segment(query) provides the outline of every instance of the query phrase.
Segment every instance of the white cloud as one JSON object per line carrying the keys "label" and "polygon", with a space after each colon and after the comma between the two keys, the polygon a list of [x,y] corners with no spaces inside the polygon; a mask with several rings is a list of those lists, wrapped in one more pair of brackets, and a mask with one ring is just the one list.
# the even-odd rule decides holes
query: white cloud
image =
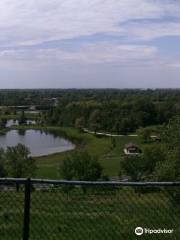
{"label": "white cloud", "polygon": [[137,40],[147,40],[145,41],[151,40],[157,38],[169,36],[180,36],[180,21],[179,23],[173,22],[175,23],[154,23],[148,22],[150,23],[144,23],[138,24],[134,23],[130,24],[127,28],[127,34]]}
{"label": "white cloud", "polygon": [[[159,18],[168,15],[178,16],[180,13],[180,6],[174,1],[151,0],[90,0],[92,1],[84,0],[30,0],[26,1],[22,0],[0,0],[0,31],[4,34],[0,34],[0,40],[1,46],[24,45],[31,45],[51,40],[73,38],[85,35],[91,35],[97,33],[101,33],[128,34],[127,29],[120,24],[126,21],[135,19],[154,18]],[[146,29],[138,29],[140,37],[142,36],[142,31],[148,30]],[[135,31],[134,35],[138,35]]]}
{"label": "white cloud", "polygon": [[172,68],[176,69],[180,68],[180,62],[175,62],[177,63],[170,63],[166,64],[166,66]]}
{"label": "white cloud", "polygon": [[85,62],[100,63],[110,63],[114,62],[121,63],[130,62],[136,60],[142,61],[143,60],[150,59],[155,56],[157,52],[156,48],[152,46],[138,45],[114,45],[107,43],[99,44],[95,43],[97,44],[91,44],[87,45],[81,49],[81,51],[77,54],[71,54],[72,58],[78,59]]}
{"label": "white cloud", "polygon": [[53,65],[73,63],[86,64],[90,64],[105,63],[110,64],[108,63],[127,64],[133,64],[134,61],[138,63],[135,64],[142,64],[142,62],[153,59],[156,57],[158,51],[156,47],[152,46],[140,45],[115,45],[106,42],[102,43],[90,44],[80,47],[79,51],[70,52],[72,51],[66,51],[58,49],[45,49],[23,50],[5,50],[0,52],[0,66],[2,61],[3,62],[11,63],[11,67],[15,67],[14,62],[22,63],[23,67],[26,65],[31,66]]}

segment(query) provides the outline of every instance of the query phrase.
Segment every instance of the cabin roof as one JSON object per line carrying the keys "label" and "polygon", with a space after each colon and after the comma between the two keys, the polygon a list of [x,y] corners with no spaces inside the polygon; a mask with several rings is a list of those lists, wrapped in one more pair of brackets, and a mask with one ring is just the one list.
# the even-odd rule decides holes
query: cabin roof
{"label": "cabin roof", "polygon": [[131,147],[135,148],[139,148],[136,144],[132,143],[129,143],[125,145],[125,148],[133,148]]}

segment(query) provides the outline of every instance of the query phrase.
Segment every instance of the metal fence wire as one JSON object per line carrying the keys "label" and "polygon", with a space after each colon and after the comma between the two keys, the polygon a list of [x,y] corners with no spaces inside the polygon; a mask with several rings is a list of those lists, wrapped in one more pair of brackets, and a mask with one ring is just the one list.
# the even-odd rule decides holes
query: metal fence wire
{"label": "metal fence wire", "polygon": [[38,180],[36,179],[0,179],[0,240],[102,240],[112,240],[157,239],[180,239],[180,183],[144,183],[110,182],[90,182],[68,181]]}

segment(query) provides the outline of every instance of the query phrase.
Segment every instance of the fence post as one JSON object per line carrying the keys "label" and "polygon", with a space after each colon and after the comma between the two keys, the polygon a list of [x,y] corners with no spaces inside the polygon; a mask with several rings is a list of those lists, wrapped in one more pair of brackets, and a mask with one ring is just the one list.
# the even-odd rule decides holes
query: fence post
{"label": "fence post", "polygon": [[30,217],[30,209],[31,193],[31,180],[29,177],[26,181],[25,185],[24,198],[24,216],[23,233],[23,240],[29,240],[29,233]]}

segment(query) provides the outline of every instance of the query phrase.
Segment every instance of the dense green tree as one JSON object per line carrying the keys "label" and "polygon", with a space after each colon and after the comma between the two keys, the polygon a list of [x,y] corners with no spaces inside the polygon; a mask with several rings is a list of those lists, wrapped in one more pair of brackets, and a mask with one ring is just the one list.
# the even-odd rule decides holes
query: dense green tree
{"label": "dense green tree", "polygon": [[179,146],[180,138],[180,117],[175,117],[170,121],[168,125],[164,126],[164,130],[163,128],[161,135],[162,137],[162,141],[165,147],[165,151],[167,158],[167,160],[165,161],[157,167],[156,172],[157,178],[166,181],[167,179],[176,180],[180,180],[180,144]]}
{"label": "dense green tree", "polygon": [[4,150],[1,148],[0,151],[0,177],[6,177],[7,175],[7,171],[5,165],[5,160],[6,158]]}
{"label": "dense green tree", "polygon": [[0,121],[0,129],[4,129],[6,126],[7,120],[5,118],[1,118]]}
{"label": "dense green tree", "polygon": [[141,139],[142,142],[145,143],[149,142],[151,139],[152,130],[149,128],[142,128],[138,129],[137,133]]}
{"label": "dense green tree", "polygon": [[161,161],[157,163],[154,173],[154,180],[159,181],[172,181],[179,180],[179,170],[177,169],[180,169],[178,165],[177,167],[177,160],[176,156],[170,155],[169,154],[166,158],[166,160],[162,162]]}
{"label": "dense green tree", "polygon": [[60,174],[63,179],[68,180],[72,180],[75,174],[74,165],[74,161],[72,157],[68,157],[64,160],[63,161],[60,168]]}
{"label": "dense green tree", "polygon": [[143,160],[141,156],[135,155],[137,156],[124,156],[121,161],[121,168],[120,166],[121,171],[120,175],[124,174],[130,177],[132,181],[138,181],[142,180],[142,179],[144,175],[145,169]]}
{"label": "dense green tree", "polygon": [[167,158],[165,147],[159,144],[152,144],[150,145],[145,147],[143,151],[142,158],[142,159],[144,166],[144,175],[147,181],[148,180],[155,180],[155,174],[154,172],[157,166],[161,165],[165,162]]}
{"label": "dense green tree", "polygon": [[180,139],[180,117],[175,117],[171,119],[167,125],[164,125],[164,128],[162,130],[162,140],[165,144],[169,152],[173,152],[180,153],[180,147],[179,143]]}
{"label": "dense green tree", "polygon": [[89,121],[89,125],[93,131],[94,130],[95,132],[100,128],[100,124],[101,116],[100,110],[96,110],[98,109],[94,110],[90,116]]}
{"label": "dense green tree", "polygon": [[22,125],[26,124],[27,118],[26,118],[24,110],[22,110],[19,118],[19,124]]}
{"label": "dense green tree", "polygon": [[81,118],[77,118],[75,122],[75,128],[81,131],[82,131],[83,127],[84,129],[84,124],[85,120],[84,122],[84,117],[79,117]]}
{"label": "dense green tree", "polygon": [[6,151],[7,171],[9,176],[17,178],[27,177],[31,177],[34,175],[36,166],[35,164],[35,160],[31,157],[29,156],[30,152],[28,148],[25,146],[21,144],[16,145],[18,146],[12,147],[8,147]]}
{"label": "dense green tree", "polygon": [[65,179],[68,180],[74,179],[78,180],[87,181],[94,181],[100,179],[102,175],[102,168],[96,157],[90,155],[86,152],[76,152],[68,157],[68,158],[64,160],[60,169],[61,176]]}

